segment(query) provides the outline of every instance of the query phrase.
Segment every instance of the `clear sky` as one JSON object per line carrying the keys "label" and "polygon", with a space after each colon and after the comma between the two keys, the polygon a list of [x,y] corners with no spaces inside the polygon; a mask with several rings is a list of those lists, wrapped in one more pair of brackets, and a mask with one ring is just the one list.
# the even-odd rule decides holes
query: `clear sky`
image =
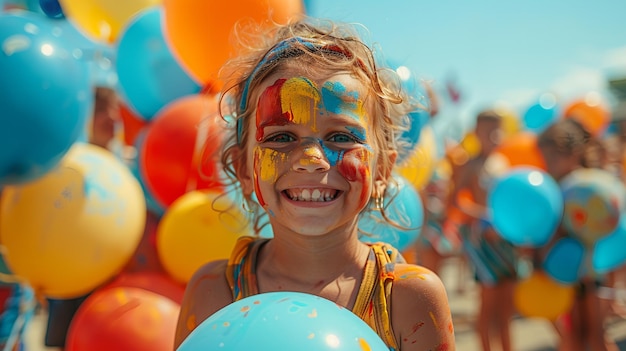
{"label": "clear sky", "polygon": [[372,40],[379,43],[386,57],[409,67],[417,76],[433,80],[436,88],[442,91],[447,80],[455,81],[463,95],[459,106],[455,107],[454,113],[461,116],[463,123],[470,124],[474,114],[481,108],[503,103],[518,115],[523,114],[526,108],[538,102],[539,96],[544,93],[554,93],[560,105],[582,97],[590,91],[599,91],[608,104],[612,104],[612,97],[605,91],[607,78],[626,75],[626,1],[622,0],[427,0],[306,0],[305,4],[308,15],[364,24],[369,29]]}

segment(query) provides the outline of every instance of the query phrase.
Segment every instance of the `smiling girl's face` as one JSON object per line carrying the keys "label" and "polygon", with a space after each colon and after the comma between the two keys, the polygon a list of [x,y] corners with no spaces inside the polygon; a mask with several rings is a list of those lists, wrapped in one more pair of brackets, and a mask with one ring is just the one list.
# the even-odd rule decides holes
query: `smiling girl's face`
{"label": "smiling girl's face", "polygon": [[300,69],[287,69],[269,76],[257,89],[256,108],[247,125],[250,131],[244,145],[244,167],[238,167],[238,174],[244,193],[249,194],[254,191],[259,202],[269,214],[274,231],[287,230],[307,235],[320,235],[338,230],[355,230],[359,212],[368,204],[373,189],[377,154],[372,142],[370,117],[367,101],[368,92],[361,82],[348,74],[336,74],[316,80],[304,76]]}

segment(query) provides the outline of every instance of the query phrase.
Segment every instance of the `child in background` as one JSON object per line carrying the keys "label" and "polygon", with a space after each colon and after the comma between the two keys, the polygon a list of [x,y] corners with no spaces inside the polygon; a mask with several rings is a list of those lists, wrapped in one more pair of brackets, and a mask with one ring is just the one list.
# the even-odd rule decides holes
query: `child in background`
{"label": "child in background", "polygon": [[267,215],[273,231],[273,239],[245,237],[238,242],[230,259],[211,262],[200,268],[188,283],[177,328],[175,347],[179,346],[200,323],[222,308],[235,301],[255,294],[279,291],[295,291],[321,296],[349,309],[366,321],[392,350],[455,350],[452,320],[445,289],[439,277],[425,268],[404,263],[395,249],[386,244],[366,244],[357,239],[360,212],[368,210],[385,211],[382,205],[398,150],[396,138],[405,126],[407,113],[414,108],[400,90],[399,81],[394,72],[378,66],[369,47],[358,38],[352,27],[309,19],[277,27],[270,33],[260,33],[246,44],[254,44],[247,52],[225,66],[226,74],[231,73],[234,80],[227,81],[224,101],[231,104],[234,129],[224,148],[222,158],[226,172],[235,179],[244,196],[244,207],[248,208],[257,224],[262,214]]}
{"label": "child in background", "polygon": [[466,222],[461,225],[460,235],[463,241],[463,248],[475,272],[475,278],[480,288],[480,305],[477,323],[477,330],[484,351],[495,349],[511,351],[512,347],[510,326],[514,313],[513,295],[517,277],[517,256],[514,246],[498,235],[488,221],[486,208],[487,194],[492,180],[485,167],[487,159],[499,144],[502,133],[502,117],[494,111],[487,110],[478,113],[474,131],[480,146],[480,152],[474,157],[453,170],[453,189],[450,196],[451,207],[457,209],[467,217]]}
{"label": "child in background", "polygon": [[[560,336],[559,350],[564,351],[592,350],[597,351],[619,351],[616,343],[610,339],[605,330],[604,324],[608,309],[608,305],[598,297],[598,289],[602,283],[592,274],[587,274],[578,282],[574,304],[568,313],[557,320],[555,326]],[[560,181],[573,171],[582,167],[593,166],[600,166],[599,158],[594,151],[598,151],[596,142],[592,140],[590,135],[581,124],[572,119],[564,119],[555,123],[542,132],[538,137],[538,146],[545,160],[547,171],[556,181]],[[553,241],[569,234],[561,226],[555,235]],[[538,252],[535,265],[539,267],[545,252]],[[540,251],[547,251],[547,247]]]}

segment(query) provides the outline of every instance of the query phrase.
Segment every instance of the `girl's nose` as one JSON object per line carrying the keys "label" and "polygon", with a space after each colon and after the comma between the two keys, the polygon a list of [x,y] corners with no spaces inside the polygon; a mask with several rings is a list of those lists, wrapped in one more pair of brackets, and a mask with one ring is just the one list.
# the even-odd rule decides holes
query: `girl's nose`
{"label": "girl's nose", "polygon": [[294,171],[311,173],[315,172],[326,171],[330,169],[330,164],[325,156],[321,146],[318,142],[309,142],[301,146],[299,151],[296,152],[295,159],[292,166]]}

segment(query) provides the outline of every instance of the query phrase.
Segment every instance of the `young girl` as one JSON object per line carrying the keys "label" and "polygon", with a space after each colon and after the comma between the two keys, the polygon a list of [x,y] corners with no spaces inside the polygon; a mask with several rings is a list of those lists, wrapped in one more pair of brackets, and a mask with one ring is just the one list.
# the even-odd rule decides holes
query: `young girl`
{"label": "young girl", "polygon": [[253,213],[257,224],[262,213],[266,215],[273,231],[273,239],[241,238],[229,261],[210,262],[198,270],[189,282],[181,309],[175,342],[176,348],[205,319],[232,302],[255,294],[279,291],[295,291],[321,296],[349,309],[366,321],[392,350],[455,350],[452,320],[445,290],[440,279],[428,269],[403,263],[396,249],[384,244],[368,245],[358,240],[358,223],[361,212],[369,209],[384,211],[382,204],[397,153],[396,137],[405,123],[403,119],[410,107],[409,100],[401,94],[392,73],[377,66],[370,50],[347,26],[313,21],[309,19],[276,28],[269,34],[263,33],[249,42],[254,44],[247,53],[226,66],[236,78],[224,95],[224,101],[232,105],[234,134],[225,146],[222,158],[226,172],[235,177],[245,198],[244,207]]}

